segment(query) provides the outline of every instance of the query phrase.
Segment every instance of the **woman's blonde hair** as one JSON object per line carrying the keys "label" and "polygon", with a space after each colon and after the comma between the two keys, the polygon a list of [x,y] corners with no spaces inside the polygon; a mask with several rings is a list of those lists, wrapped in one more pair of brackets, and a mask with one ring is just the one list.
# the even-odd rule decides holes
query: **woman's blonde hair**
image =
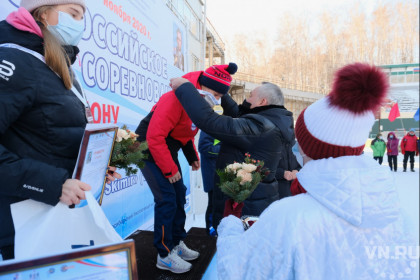
{"label": "woman's blonde hair", "polygon": [[53,6],[41,6],[33,11],[32,14],[35,20],[43,23],[40,27],[44,37],[44,54],[46,63],[54,72],[60,76],[65,86],[68,90],[72,88],[72,79],[73,79],[71,70],[69,69],[70,63],[70,59],[66,54],[60,42],[47,28],[44,23],[42,16],[44,13],[53,8]]}

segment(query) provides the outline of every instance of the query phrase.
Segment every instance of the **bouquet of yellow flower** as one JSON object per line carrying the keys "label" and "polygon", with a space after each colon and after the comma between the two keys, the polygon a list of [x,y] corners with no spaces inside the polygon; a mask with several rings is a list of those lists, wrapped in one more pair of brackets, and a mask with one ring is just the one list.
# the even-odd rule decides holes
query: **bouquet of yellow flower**
{"label": "bouquet of yellow flower", "polygon": [[264,166],[264,162],[262,161],[251,159],[250,154],[246,153],[244,163],[236,163],[230,164],[223,170],[216,170],[217,173],[220,178],[220,182],[219,186],[223,193],[232,198],[225,202],[225,210],[224,216],[231,214],[240,217],[244,201],[250,196],[257,186],[269,172]]}
{"label": "bouquet of yellow flower", "polygon": [[134,165],[140,168],[144,167],[144,160],[148,156],[142,152],[148,149],[147,142],[139,142],[135,139],[137,139],[138,135],[128,129],[126,125],[121,128],[119,128],[117,134],[112,154],[111,159],[110,165],[125,170],[127,176],[137,173],[137,169],[130,165]]}

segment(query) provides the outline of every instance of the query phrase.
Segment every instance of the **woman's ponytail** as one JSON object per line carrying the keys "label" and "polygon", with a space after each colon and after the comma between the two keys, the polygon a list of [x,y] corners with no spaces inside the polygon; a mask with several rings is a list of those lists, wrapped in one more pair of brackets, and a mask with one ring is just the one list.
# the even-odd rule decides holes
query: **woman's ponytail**
{"label": "woman's ponytail", "polygon": [[[70,64],[70,61],[63,48],[59,40],[50,32],[43,23],[40,27],[44,37],[44,54],[46,63],[56,74],[60,76],[64,84],[67,89],[72,89],[72,74],[69,68]],[[36,21],[43,22],[42,15],[54,6],[42,6],[33,11],[32,14]]]}

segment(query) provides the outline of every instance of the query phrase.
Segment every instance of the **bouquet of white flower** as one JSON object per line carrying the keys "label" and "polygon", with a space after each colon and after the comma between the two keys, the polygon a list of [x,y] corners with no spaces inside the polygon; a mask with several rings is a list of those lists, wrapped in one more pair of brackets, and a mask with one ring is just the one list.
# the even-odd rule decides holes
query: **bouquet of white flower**
{"label": "bouquet of white flower", "polygon": [[251,159],[250,154],[246,153],[244,163],[236,163],[230,164],[223,170],[218,170],[216,171],[220,179],[220,184],[219,186],[223,193],[232,198],[225,202],[225,216],[228,214],[233,214],[236,216],[240,215],[243,206],[243,202],[249,197],[263,178],[268,175],[269,171],[265,168],[263,168],[265,162]]}
{"label": "bouquet of white flower", "polygon": [[114,146],[110,164],[111,165],[125,170],[127,176],[137,173],[137,169],[129,165],[134,165],[140,168],[144,167],[144,161],[147,157],[147,154],[144,154],[143,151],[147,150],[148,146],[146,142],[139,142],[135,139],[137,139],[138,135],[131,131],[124,125],[121,129],[118,130]]}

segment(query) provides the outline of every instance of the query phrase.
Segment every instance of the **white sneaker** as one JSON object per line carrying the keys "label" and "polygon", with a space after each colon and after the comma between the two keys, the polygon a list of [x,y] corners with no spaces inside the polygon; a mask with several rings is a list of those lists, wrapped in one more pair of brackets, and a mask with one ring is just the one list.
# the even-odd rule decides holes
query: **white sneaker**
{"label": "white sneaker", "polygon": [[191,269],[192,265],[181,258],[177,255],[177,252],[174,248],[169,254],[167,257],[163,258],[162,259],[158,253],[156,267],[160,269],[167,270],[168,270],[174,273],[179,274],[187,272]]}
{"label": "white sneaker", "polygon": [[189,261],[197,259],[199,256],[200,255],[199,252],[192,250],[187,247],[183,241],[180,241],[179,245],[175,246],[173,250],[177,252],[178,256],[182,258],[184,260]]}

